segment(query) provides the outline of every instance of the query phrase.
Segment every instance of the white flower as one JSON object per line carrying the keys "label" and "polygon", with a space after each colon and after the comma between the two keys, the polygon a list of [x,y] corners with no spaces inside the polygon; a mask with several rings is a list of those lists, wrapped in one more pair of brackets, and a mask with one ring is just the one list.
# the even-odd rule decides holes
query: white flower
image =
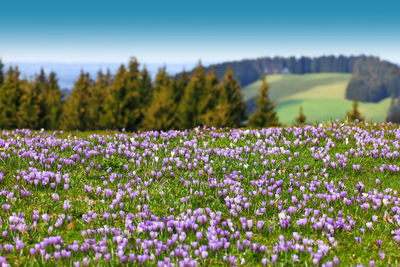
{"label": "white flower", "polygon": [[244,164],[243,166],[246,170],[248,168],[248,164]]}
{"label": "white flower", "polygon": [[384,205],[387,206],[389,202],[385,197],[383,200],[382,200]]}
{"label": "white flower", "polygon": [[280,212],[278,215],[278,216],[280,220],[284,220],[286,217],[286,216],[285,212]]}
{"label": "white flower", "polygon": [[154,159],[156,163],[158,162],[159,158],[157,155]]}
{"label": "white flower", "polygon": [[133,136],[132,138],[130,138],[131,143],[134,143],[135,139]]}

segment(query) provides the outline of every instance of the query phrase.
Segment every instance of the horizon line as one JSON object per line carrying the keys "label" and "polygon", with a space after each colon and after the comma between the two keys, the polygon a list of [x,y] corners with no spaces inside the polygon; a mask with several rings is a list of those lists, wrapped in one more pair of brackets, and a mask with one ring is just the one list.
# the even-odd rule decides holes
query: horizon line
{"label": "horizon line", "polygon": [[[190,61],[185,60],[185,61],[160,62],[152,61],[149,62],[137,60],[139,63],[143,62],[142,65],[149,64],[158,64],[156,65],[165,64],[191,64],[199,62],[209,64],[218,64],[228,62],[234,62],[246,60],[254,60],[262,58],[274,58],[278,57],[283,58],[289,58],[293,57],[297,59],[302,57],[315,58],[327,56],[333,56],[337,57],[342,56],[346,57],[359,56],[370,56],[389,61],[393,63],[400,63],[400,60],[399,62],[392,60],[385,59],[375,54],[369,54],[363,53],[355,54],[351,53],[349,54],[333,53],[328,54],[321,54],[317,56],[315,55],[310,56],[308,55],[290,55],[286,56],[280,55],[271,55],[252,57],[243,57],[239,59],[235,59],[235,58],[223,60],[211,61],[204,61],[201,59]],[[127,62],[132,58],[138,58],[133,56],[127,57],[128,59],[124,61],[78,61],[46,60],[42,61],[24,60],[2,60],[0,55],[0,61],[7,64],[24,63],[28,64],[32,63],[57,64],[71,64],[69,65],[78,64],[123,64]]]}

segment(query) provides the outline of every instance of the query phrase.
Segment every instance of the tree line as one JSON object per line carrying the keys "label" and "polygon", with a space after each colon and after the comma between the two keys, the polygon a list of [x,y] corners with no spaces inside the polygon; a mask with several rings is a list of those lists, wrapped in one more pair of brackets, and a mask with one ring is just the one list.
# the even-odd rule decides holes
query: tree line
{"label": "tree line", "polygon": [[366,102],[378,102],[388,97],[396,98],[400,96],[400,68],[396,65],[384,60],[381,60],[376,57],[363,57],[356,61],[353,74],[346,91],[346,99],[353,99],[357,97],[359,101]]}
{"label": "tree line", "polygon": [[[21,128],[42,129],[88,130],[109,129],[125,129],[129,131],[146,130],[190,129],[200,125],[220,127],[242,127],[247,119],[245,112],[246,108],[242,96],[240,83],[229,67],[221,79],[214,68],[207,70],[199,63],[190,74],[184,71],[175,77],[168,75],[165,67],[159,69],[154,81],[145,67],[140,69],[138,61],[133,57],[127,65],[122,64],[115,74],[99,71],[96,77],[92,77],[82,70],[75,82],[71,92],[68,96],[63,95],[58,84],[57,75],[53,72],[46,74],[43,70],[31,80],[21,79],[18,67],[10,66],[7,72],[3,72],[3,65],[0,60],[0,128],[5,129]],[[260,91],[259,110],[249,118],[249,125],[256,127],[270,126],[279,124],[276,114],[273,110],[275,104],[269,101],[268,95],[268,86],[265,82]]]}
{"label": "tree line", "polygon": [[245,86],[256,81],[265,75],[272,74],[290,73],[295,74],[320,73],[329,72],[348,73],[352,73],[356,61],[361,58],[367,58],[363,55],[357,56],[337,56],[329,55],[331,56],[309,57],[302,57],[298,58],[294,57],[264,57],[256,59],[248,59],[237,61],[226,62],[212,65],[206,69],[207,71],[214,67],[220,79],[224,74],[228,68],[232,68],[235,75],[243,86]]}

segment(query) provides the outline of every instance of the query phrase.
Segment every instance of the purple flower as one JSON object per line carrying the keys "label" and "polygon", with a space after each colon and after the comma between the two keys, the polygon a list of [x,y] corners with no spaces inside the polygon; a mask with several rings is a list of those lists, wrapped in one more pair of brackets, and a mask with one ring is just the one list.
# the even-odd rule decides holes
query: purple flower
{"label": "purple flower", "polygon": [[293,262],[298,262],[299,260],[297,255],[295,254],[293,254],[292,257]]}
{"label": "purple flower", "polygon": [[90,262],[90,259],[86,257],[84,258],[83,258],[82,262],[83,266],[88,266]]}
{"label": "purple flower", "polygon": [[338,266],[339,260],[339,258],[338,257],[334,257],[333,261],[335,266]]}
{"label": "purple flower", "polygon": [[63,204],[63,207],[65,211],[68,211],[71,207],[70,201],[67,199],[66,199]]}
{"label": "purple flower", "polygon": [[266,266],[268,263],[268,258],[263,258],[262,261],[263,266]]}
{"label": "purple flower", "polygon": [[271,256],[271,263],[275,263],[277,261],[278,255],[274,254]]}
{"label": "purple flower", "polygon": [[261,231],[264,225],[264,221],[258,221],[257,223],[257,227],[259,231]]}
{"label": "purple flower", "polygon": [[58,201],[60,198],[57,193],[55,193],[50,196],[52,196],[54,201]]}

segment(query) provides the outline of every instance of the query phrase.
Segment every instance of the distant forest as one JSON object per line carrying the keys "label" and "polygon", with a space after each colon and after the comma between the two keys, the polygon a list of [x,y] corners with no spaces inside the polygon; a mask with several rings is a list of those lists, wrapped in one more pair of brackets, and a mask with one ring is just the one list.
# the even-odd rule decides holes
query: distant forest
{"label": "distant forest", "polygon": [[391,106],[391,110],[388,115],[388,120],[400,122],[400,114],[396,120],[396,110],[400,110],[400,67],[387,61],[382,60],[377,57],[361,55],[357,56],[332,56],[310,57],[302,57],[298,58],[292,57],[266,57],[255,59],[249,59],[238,61],[226,62],[219,64],[211,65],[208,69],[214,68],[217,72],[218,77],[221,77],[228,67],[232,68],[234,74],[243,86],[253,83],[265,75],[272,74],[284,74],[288,73],[295,74],[318,73],[336,72],[339,73],[353,73],[352,77],[346,89],[346,98],[350,100],[357,100],[363,102],[378,102],[388,97],[392,97]]}
{"label": "distant forest", "polygon": [[389,97],[396,97],[400,96],[400,68],[396,65],[387,61],[381,60],[376,57],[361,57],[355,62],[353,75],[347,88],[346,95],[347,100],[356,98],[360,101],[365,102],[378,102]]}
{"label": "distant forest", "polygon": [[219,77],[221,77],[226,71],[229,66],[233,71],[243,87],[258,80],[262,75],[287,73],[296,74],[319,73],[331,72],[346,73],[352,73],[357,60],[368,58],[365,56],[350,56],[348,57],[340,55],[342,56],[324,56],[312,58],[310,57],[302,57],[298,58],[292,57],[266,57],[255,59],[247,59],[239,61],[234,61],[211,65],[210,67],[206,68],[206,71],[214,67]]}

